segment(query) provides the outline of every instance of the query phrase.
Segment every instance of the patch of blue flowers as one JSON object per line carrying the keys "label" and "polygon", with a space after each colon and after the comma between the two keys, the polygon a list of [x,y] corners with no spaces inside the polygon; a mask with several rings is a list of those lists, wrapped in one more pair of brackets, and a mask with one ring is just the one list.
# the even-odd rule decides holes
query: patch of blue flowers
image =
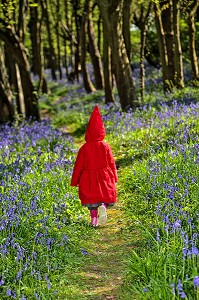
{"label": "patch of blue flowers", "polygon": [[[56,292],[53,283],[70,259],[70,250],[74,251],[74,244],[71,240],[73,235],[70,228],[70,224],[81,215],[81,208],[78,199],[70,187],[70,178],[73,166],[75,149],[71,138],[58,130],[53,129],[47,122],[35,122],[31,124],[25,122],[16,127],[5,125],[0,127],[0,234],[1,238],[0,249],[0,289],[1,299],[42,299],[44,294],[46,299],[53,299]],[[81,247],[78,252],[81,253]]]}

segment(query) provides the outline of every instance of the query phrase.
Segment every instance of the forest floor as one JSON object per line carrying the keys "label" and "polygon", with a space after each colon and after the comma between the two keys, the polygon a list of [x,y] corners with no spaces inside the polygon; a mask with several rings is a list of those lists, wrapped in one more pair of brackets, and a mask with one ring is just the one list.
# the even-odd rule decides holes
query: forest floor
{"label": "forest floor", "polygon": [[67,274],[70,284],[67,288],[70,299],[75,299],[110,300],[123,299],[121,300],[135,299],[132,294],[128,294],[127,289],[123,287],[123,282],[125,278],[125,274],[124,271],[128,262],[132,248],[136,247],[136,243],[138,240],[138,235],[130,234],[125,228],[125,223],[126,221],[123,214],[120,201],[119,200],[114,207],[107,210],[108,220],[106,224],[93,229],[88,235],[87,245],[86,249],[87,253],[83,258],[82,264],[75,273]]}

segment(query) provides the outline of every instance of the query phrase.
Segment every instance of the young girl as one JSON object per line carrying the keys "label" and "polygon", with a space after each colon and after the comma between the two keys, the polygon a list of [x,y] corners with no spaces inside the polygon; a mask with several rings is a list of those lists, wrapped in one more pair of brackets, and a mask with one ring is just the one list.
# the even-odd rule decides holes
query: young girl
{"label": "young girl", "polygon": [[98,106],[95,106],[90,118],[87,128],[85,138],[86,142],[79,150],[72,175],[71,186],[78,186],[79,190],[79,197],[83,206],[87,206],[90,211],[91,221],[91,226],[98,226],[98,206],[99,208],[99,224],[105,224],[107,219],[106,209],[109,205],[113,205],[116,200],[116,183],[118,180],[116,167],[110,146],[103,141],[105,136],[105,130]]}

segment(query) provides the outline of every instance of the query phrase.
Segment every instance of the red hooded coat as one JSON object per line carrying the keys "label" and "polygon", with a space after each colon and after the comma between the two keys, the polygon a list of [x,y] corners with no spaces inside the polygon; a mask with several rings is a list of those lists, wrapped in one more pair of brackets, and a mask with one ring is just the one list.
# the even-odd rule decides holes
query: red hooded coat
{"label": "red hooded coat", "polygon": [[115,183],[118,181],[117,172],[114,160],[110,146],[103,141],[105,134],[105,130],[103,122],[99,111],[98,106],[95,106],[90,118],[86,132],[85,138],[86,142],[80,149],[77,156],[72,176],[71,186],[79,186],[79,197],[81,201],[82,205],[90,207],[99,205],[102,203],[113,204],[116,200],[116,187]]}

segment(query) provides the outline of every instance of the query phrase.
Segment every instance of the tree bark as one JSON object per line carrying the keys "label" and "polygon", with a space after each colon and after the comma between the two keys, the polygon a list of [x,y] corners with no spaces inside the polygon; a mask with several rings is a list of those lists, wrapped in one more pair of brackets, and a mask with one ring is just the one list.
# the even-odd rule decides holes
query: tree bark
{"label": "tree bark", "polygon": [[167,50],[168,62],[168,76],[167,80],[169,81],[170,89],[172,90],[174,85],[175,79],[174,80],[175,76],[174,55],[175,51],[174,44],[174,39],[173,20],[173,8],[172,3],[170,0],[160,1],[160,6],[161,12],[162,22],[165,39],[166,46]]}
{"label": "tree bark", "polygon": [[[38,39],[38,7],[36,6],[30,6],[30,20],[29,24],[30,32],[31,45],[32,51],[32,70],[34,74],[35,75],[39,75],[40,71],[40,47]],[[36,1],[35,1],[36,3],[38,2]]]}
{"label": "tree bark", "polygon": [[103,56],[104,74],[105,92],[105,103],[115,102],[113,91],[113,82],[111,66],[111,51],[108,41],[107,33],[104,27],[103,28]]}
{"label": "tree bark", "polygon": [[38,35],[39,54],[39,81],[37,91],[38,89],[38,92],[39,96],[41,92],[47,94],[48,92],[48,86],[44,71],[44,61],[43,46],[42,33],[43,27],[42,16],[39,22]]}
{"label": "tree bark", "polygon": [[92,2],[90,2],[88,20],[88,28],[89,46],[89,50],[93,66],[94,72],[95,81],[95,85],[97,90],[102,90],[104,87],[104,83],[103,70],[101,58],[100,54],[96,41],[95,33],[92,19],[92,15],[91,6]]}
{"label": "tree bark", "polygon": [[19,10],[18,19],[17,30],[17,34],[20,39],[23,43],[24,40],[25,34],[25,21],[28,4],[28,1],[26,0],[19,0]]}
{"label": "tree bark", "polygon": [[4,46],[0,45],[0,96],[1,94],[0,101],[0,123],[4,123],[7,121],[13,121],[15,113],[13,103],[13,96],[10,85],[8,79],[8,77],[5,65],[5,59],[3,51],[3,47]]}
{"label": "tree bark", "polygon": [[59,73],[59,78],[62,79],[62,74],[61,61],[60,44],[60,29],[59,31],[60,27],[60,22],[59,18],[60,10],[60,0],[57,0],[56,9],[56,31],[57,47],[57,61]]}
{"label": "tree bark", "polygon": [[164,32],[162,24],[162,22],[160,10],[158,4],[154,3],[155,21],[157,34],[158,36],[158,41],[160,54],[160,58],[162,67],[163,85],[163,88],[165,92],[169,90],[171,91],[172,90],[168,80],[169,76],[168,65],[168,59],[167,50]]}
{"label": "tree bark", "polygon": [[[80,37],[82,30],[80,28],[84,25],[80,24],[80,17],[77,12],[78,12],[79,8],[80,5],[79,0],[74,0],[73,3],[73,10],[75,19],[76,37],[77,43],[73,44],[74,48],[75,67],[75,73],[77,81],[79,81],[79,65],[81,60],[80,55],[79,45],[81,44]],[[86,3],[85,4],[86,6]]]}
{"label": "tree bark", "polygon": [[0,39],[4,41],[7,47],[11,53],[12,53],[15,60],[19,67],[24,96],[26,115],[27,119],[28,118],[32,117],[38,120],[40,119],[38,105],[38,101],[37,96],[35,92],[33,84],[31,80],[29,63],[27,57],[26,50],[23,45],[23,44],[20,43],[18,38],[12,30],[6,26],[5,22],[1,18],[1,24],[5,26],[0,28]]}
{"label": "tree bark", "polygon": [[[30,21],[29,25],[30,29],[31,44],[32,48],[32,70],[35,75],[39,75],[38,91],[39,95],[42,91],[42,93],[47,93],[48,91],[47,83],[44,72],[44,61],[43,52],[42,37],[41,33],[42,29],[42,23],[43,13],[39,18],[38,7],[39,6],[30,6]],[[35,3],[38,4],[38,0],[35,0]]]}
{"label": "tree bark", "polygon": [[80,42],[81,48],[81,68],[83,79],[85,90],[90,93],[91,92],[95,91],[95,89],[90,79],[90,78],[86,65],[86,61],[87,45],[86,36],[88,20],[88,14],[89,4],[90,0],[85,0],[84,7],[84,9],[82,17],[81,32],[81,44]]}
{"label": "tree bark", "polygon": [[128,57],[122,32],[122,18],[123,0],[116,0],[112,2],[111,6],[109,6],[109,1],[101,0],[97,0],[97,1],[104,24],[105,30],[107,31],[109,42],[112,52],[113,61],[115,69],[115,74],[117,87],[121,105],[122,109],[126,110],[131,107],[134,108],[138,107],[139,105],[136,94],[130,64]]}
{"label": "tree bark", "polygon": [[192,71],[192,76],[193,82],[199,80],[199,79],[198,60],[196,51],[195,38],[195,30],[196,32],[195,23],[195,15],[199,5],[199,1],[197,0],[195,0],[193,4],[193,6],[189,13],[188,19],[189,35],[189,46],[190,56]]}
{"label": "tree bark", "polygon": [[181,47],[180,34],[179,22],[180,18],[180,1],[178,0],[173,0],[173,20],[174,40],[174,67],[175,71],[174,80],[174,85],[178,88],[183,88],[184,86],[183,64],[182,51]]}
{"label": "tree bark", "polygon": [[146,38],[146,34],[148,27],[148,22],[150,13],[152,9],[152,3],[150,0],[147,11],[145,16],[143,18],[143,6],[141,6],[141,14],[142,18],[139,23],[140,33],[140,38],[141,42],[140,47],[140,91],[142,103],[144,100],[145,81],[145,73],[144,60],[145,54]]}
{"label": "tree bark", "polygon": [[48,11],[48,7],[47,0],[40,0],[40,5],[41,3],[42,10],[45,20],[47,29],[48,37],[48,42],[50,51],[49,56],[49,60],[51,68],[51,72],[53,80],[55,80],[57,79],[56,72],[56,58],[53,44],[52,40],[52,36],[51,32],[49,16]]}
{"label": "tree bark", "polygon": [[166,0],[160,2],[160,5],[154,2],[155,16],[156,24],[156,28],[158,36],[160,55],[162,65],[163,79],[163,85],[165,91],[172,91],[174,86],[179,87],[184,87],[183,68],[182,55],[180,39],[179,22],[179,0]]}
{"label": "tree bark", "polygon": [[128,57],[129,61],[130,63],[132,59],[131,54],[131,34],[130,30],[131,22],[131,8],[132,0],[125,0],[123,6],[123,12],[122,16],[123,22],[123,32],[124,40]]}

